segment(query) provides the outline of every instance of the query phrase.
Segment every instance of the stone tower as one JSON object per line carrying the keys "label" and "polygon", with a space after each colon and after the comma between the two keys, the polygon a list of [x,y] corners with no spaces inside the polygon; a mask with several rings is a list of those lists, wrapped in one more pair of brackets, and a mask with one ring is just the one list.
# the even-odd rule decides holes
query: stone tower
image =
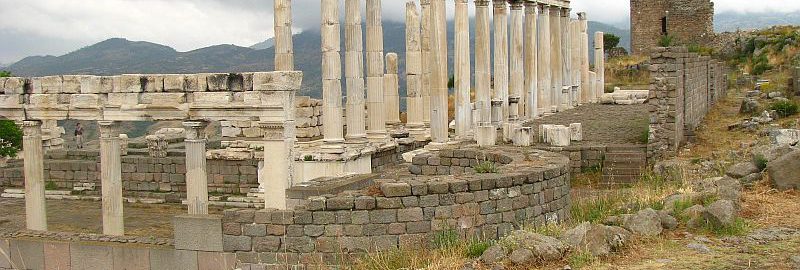
{"label": "stone tower", "polygon": [[705,45],[713,41],[714,35],[713,25],[714,5],[710,0],[631,0],[631,23],[632,53],[636,55],[648,54],[653,47],[657,47],[663,36],[668,35],[673,37],[673,45],[689,45],[694,44]]}

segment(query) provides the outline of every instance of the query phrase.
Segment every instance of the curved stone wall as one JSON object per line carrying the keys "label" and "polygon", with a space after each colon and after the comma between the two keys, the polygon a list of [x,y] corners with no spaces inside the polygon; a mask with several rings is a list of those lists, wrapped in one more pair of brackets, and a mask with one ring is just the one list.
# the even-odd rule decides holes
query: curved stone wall
{"label": "curved stone wall", "polygon": [[[349,257],[367,252],[397,248],[426,246],[437,231],[456,230],[463,237],[475,237],[495,239],[523,225],[537,225],[569,218],[569,158],[549,152],[498,147],[492,150],[466,149],[464,153],[482,153],[509,162],[499,168],[499,172],[490,174],[465,173],[458,175],[399,177],[395,179],[378,180],[376,186],[368,189],[314,197],[305,200],[303,205],[291,210],[267,210],[235,209],[225,211],[223,219],[223,251],[235,253],[238,261],[245,264],[278,265],[337,265]],[[438,152],[439,157],[450,155],[451,149]],[[460,152],[452,151],[453,156]]]}

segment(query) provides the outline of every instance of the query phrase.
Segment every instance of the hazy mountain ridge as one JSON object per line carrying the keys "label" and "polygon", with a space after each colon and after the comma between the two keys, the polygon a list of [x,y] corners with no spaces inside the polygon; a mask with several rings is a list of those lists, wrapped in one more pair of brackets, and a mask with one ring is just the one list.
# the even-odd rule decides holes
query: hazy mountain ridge
{"label": "hazy mountain ridge", "polygon": [[786,12],[788,13],[772,12],[744,13],[728,12],[716,14],[714,24],[716,32],[727,32],[736,31],[737,29],[746,30],[751,30],[767,28],[771,26],[780,25],[800,25],[800,12]]}

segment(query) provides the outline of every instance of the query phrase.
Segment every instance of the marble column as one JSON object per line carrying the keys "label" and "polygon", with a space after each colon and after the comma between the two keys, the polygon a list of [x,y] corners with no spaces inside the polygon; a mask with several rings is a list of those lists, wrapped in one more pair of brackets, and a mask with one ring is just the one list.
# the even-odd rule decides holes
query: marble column
{"label": "marble column", "polygon": [[455,88],[456,94],[455,98],[456,130],[456,137],[459,139],[468,139],[472,138],[472,122],[471,87],[471,63],[469,17],[468,10],[468,0],[455,0],[455,51],[454,68]]}
{"label": "marble column", "polygon": [[479,115],[476,130],[476,139],[480,145],[494,145],[493,137],[496,136],[496,132],[491,123],[491,68],[490,49],[489,2],[488,0],[476,0],[476,26],[475,49],[475,61],[476,67],[475,71],[476,107]]}
{"label": "marble column", "polygon": [[604,32],[596,32],[594,38],[595,62],[596,84],[594,96],[594,100],[599,100],[602,95],[603,95],[605,86],[605,81],[604,77],[605,73],[605,64],[604,41]]}
{"label": "marble column", "polygon": [[364,71],[363,60],[362,18],[360,0],[345,0],[345,73],[347,92],[347,106],[346,110],[347,128],[347,133],[346,138],[348,143],[360,144],[365,142],[366,137],[365,124],[365,97],[363,71]]}
{"label": "marble column", "polygon": [[342,109],[342,89],[341,80],[342,72],[341,57],[340,53],[341,49],[341,39],[339,9],[339,0],[321,0],[321,40],[322,62],[323,120],[323,150],[332,153],[342,153],[344,150],[343,146],[344,140],[343,136]]}
{"label": "marble column", "polygon": [[386,116],[385,112],[383,84],[384,66],[384,50],[382,19],[382,9],[381,0],[366,0],[367,7],[366,10],[366,58],[367,70],[366,74],[367,80],[367,90],[368,128],[367,135],[370,141],[375,142],[382,142],[388,140],[388,134],[386,130]]}
{"label": "marble column", "polygon": [[117,122],[111,121],[98,121],[100,136],[101,181],[102,205],[103,229],[103,234],[112,235],[124,235],[123,200],[121,174],[121,158],[120,151],[119,126]]}
{"label": "marble column", "polygon": [[274,122],[259,122],[259,126],[264,136],[264,170],[259,187],[264,193],[265,208],[283,209],[287,209],[286,189],[290,188],[292,180],[290,170],[290,164],[293,158],[290,155],[290,151],[285,143],[286,135],[284,123]]}
{"label": "marble column", "polygon": [[422,65],[421,88],[421,93],[423,101],[423,121],[426,128],[429,128],[431,123],[431,89],[432,85],[431,81],[432,65],[430,62],[432,53],[431,48],[431,27],[432,21],[431,4],[431,0],[420,0],[421,12],[422,13],[420,26],[421,32],[421,60]]}
{"label": "marble column", "polygon": [[525,42],[526,46],[525,51],[525,69],[525,96],[527,97],[526,104],[528,104],[526,113],[527,117],[532,119],[538,116],[537,110],[538,106],[538,102],[537,89],[539,88],[537,79],[538,69],[538,59],[537,54],[538,50],[537,45],[537,4],[533,2],[525,2]]}
{"label": "marble column", "polygon": [[399,114],[400,110],[399,103],[400,105],[399,94],[399,78],[398,55],[395,53],[387,53],[385,62],[386,64],[386,72],[383,78],[383,83],[385,111],[387,118],[387,124],[395,127],[400,125],[400,121]]}
{"label": "marble column", "polygon": [[551,110],[552,94],[552,71],[551,58],[552,52],[551,45],[550,6],[539,2],[539,24],[538,33],[539,39],[538,46],[538,64],[537,77],[539,84],[538,95],[538,114],[540,115]]}
{"label": "marble column", "polygon": [[525,71],[525,63],[524,59],[525,55],[528,51],[526,45],[531,46],[524,42],[526,33],[524,27],[526,18],[523,9],[524,5],[522,1],[512,1],[511,6],[510,18],[511,24],[510,30],[511,48],[509,73],[510,73],[509,87],[510,91],[509,106],[509,121],[517,121],[525,114],[524,111],[527,106],[525,100],[526,92],[525,83],[527,80]]}
{"label": "marble column", "polygon": [[42,121],[24,121],[22,124],[23,134],[23,156],[25,184],[25,201],[26,227],[28,230],[47,231],[47,222],[45,192],[44,169],[44,153],[42,141]]}
{"label": "marble column", "polygon": [[561,104],[563,84],[562,67],[562,51],[561,46],[562,42],[561,37],[561,8],[557,6],[550,6],[550,18],[551,60],[550,65],[551,63],[552,80],[550,93],[551,95],[550,105],[551,107],[550,112],[557,112]]}
{"label": "marble column", "polygon": [[562,7],[560,20],[561,24],[560,32],[561,38],[561,50],[562,56],[561,60],[562,74],[562,84],[563,86],[561,94],[561,107],[565,110],[572,108],[571,92],[572,82],[571,54],[570,45],[571,40],[570,21],[569,14],[570,16],[570,9]]}
{"label": "marble column", "polygon": [[508,103],[509,91],[509,79],[508,52],[509,48],[508,39],[508,8],[506,0],[493,0],[493,7],[494,15],[493,19],[494,31],[494,84],[493,99],[494,103],[501,102],[500,115],[493,115],[492,123],[499,126],[508,119],[509,113]]}
{"label": "marble column", "polygon": [[582,12],[578,13],[579,25],[579,32],[580,40],[579,44],[580,50],[581,86],[581,103],[588,103],[593,102],[593,94],[590,90],[589,71],[589,61],[588,34],[588,22],[587,18],[586,13]]}
{"label": "marble column", "polygon": [[424,127],[424,102],[422,94],[422,73],[423,75],[421,44],[420,29],[420,15],[415,1],[411,0],[406,3],[406,72],[407,94],[407,119],[406,126],[409,130],[410,135],[417,140],[425,140]]}
{"label": "marble column", "polygon": [[188,211],[189,214],[208,214],[208,185],[206,163],[206,144],[205,129],[208,122],[200,121],[187,121],[182,123],[185,129],[186,171],[186,187]]}
{"label": "marble column", "polygon": [[447,84],[449,79],[447,58],[446,19],[446,11],[444,3],[445,0],[431,0],[431,7],[430,31],[431,37],[431,89],[431,139],[433,143],[445,143],[449,141],[448,90]]}
{"label": "marble column", "polygon": [[274,22],[275,42],[274,46],[275,52],[275,71],[290,71],[294,70],[293,48],[292,33],[292,19],[291,0],[274,0]]}
{"label": "marble column", "polygon": [[581,92],[580,85],[581,87],[581,74],[582,70],[581,63],[580,36],[580,22],[577,20],[571,20],[570,25],[571,29],[571,39],[570,43],[571,53],[571,68],[572,94],[571,99],[572,101],[571,106],[577,106],[582,103],[580,98]]}

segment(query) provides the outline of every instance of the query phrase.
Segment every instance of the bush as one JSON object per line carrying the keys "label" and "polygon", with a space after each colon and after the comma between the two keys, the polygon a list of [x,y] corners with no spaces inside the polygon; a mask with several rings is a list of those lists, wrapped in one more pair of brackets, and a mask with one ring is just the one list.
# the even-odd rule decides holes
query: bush
{"label": "bush", "polygon": [[674,41],[674,37],[670,35],[665,35],[660,38],[659,43],[658,43],[660,47],[668,47],[672,46]]}
{"label": "bush", "polygon": [[473,240],[467,245],[465,252],[465,256],[469,258],[477,258],[481,256],[487,248],[488,249],[491,245],[491,243],[487,241]]}
{"label": "bush", "polygon": [[481,174],[496,173],[498,172],[498,168],[494,162],[486,161],[482,161],[484,162],[481,162],[473,168],[475,172]]}
{"label": "bush", "polygon": [[15,156],[22,148],[22,139],[23,133],[17,125],[13,121],[7,120],[0,120],[0,157],[11,157]]}
{"label": "bush", "polygon": [[768,164],[768,160],[762,155],[759,154],[759,155],[754,156],[754,160],[753,160],[758,169],[762,171],[766,169]]}
{"label": "bush", "polygon": [[800,107],[797,103],[790,101],[780,101],[771,105],[770,108],[771,110],[775,110],[779,116],[783,118],[791,116],[796,114],[800,111]]}
{"label": "bush", "polygon": [[439,249],[447,249],[455,247],[460,244],[460,239],[459,235],[457,231],[452,229],[441,231],[435,233],[432,241],[434,246]]}

